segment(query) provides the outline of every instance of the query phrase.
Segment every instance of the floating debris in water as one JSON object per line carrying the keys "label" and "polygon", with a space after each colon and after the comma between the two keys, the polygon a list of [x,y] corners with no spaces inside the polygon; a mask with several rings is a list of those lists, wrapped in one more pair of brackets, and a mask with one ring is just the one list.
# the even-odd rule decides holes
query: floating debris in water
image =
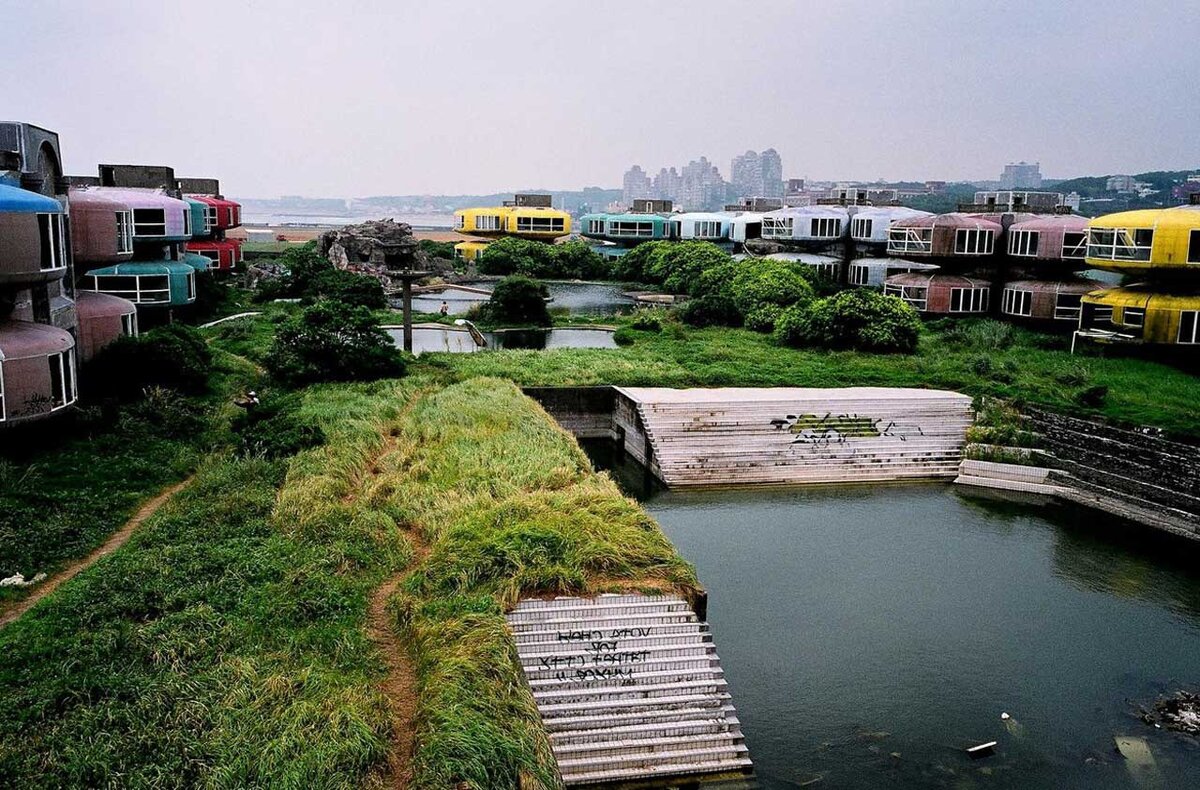
{"label": "floating debris in water", "polygon": [[991,741],[970,747],[966,749],[966,753],[973,759],[978,759],[994,754],[997,741]]}
{"label": "floating debris in water", "polygon": [[1200,694],[1180,690],[1174,696],[1162,698],[1156,701],[1151,712],[1141,708],[1141,718],[1144,723],[1195,736],[1200,736]]}

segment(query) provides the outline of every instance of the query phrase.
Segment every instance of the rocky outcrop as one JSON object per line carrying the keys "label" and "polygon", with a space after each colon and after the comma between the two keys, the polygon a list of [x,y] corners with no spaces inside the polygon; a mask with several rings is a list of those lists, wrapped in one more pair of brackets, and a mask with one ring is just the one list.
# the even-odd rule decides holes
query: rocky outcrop
{"label": "rocky outcrop", "polygon": [[417,241],[414,237],[410,224],[384,219],[333,229],[323,233],[318,242],[318,251],[338,268],[367,273],[367,268],[383,274],[389,269],[418,268],[418,264],[422,262]]}

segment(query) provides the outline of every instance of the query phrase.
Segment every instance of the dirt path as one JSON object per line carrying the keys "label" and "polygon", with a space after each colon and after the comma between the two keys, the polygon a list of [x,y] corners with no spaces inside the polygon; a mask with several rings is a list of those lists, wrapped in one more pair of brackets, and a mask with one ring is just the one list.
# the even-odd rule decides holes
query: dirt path
{"label": "dirt path", "polygon": [[382,653],[388,672],[380,687],[387,699],[392,721],[392,744],[386,769],[381,771],[380,779],[382,786],[396,790],[405,790],[412,785],[412,765],[415,747],[415,721],[418,691],[415,667],[406,649],[396,633],[387,610],[387,603],[392,594],[421,563],[428,552],[427,546],[417,546],[414,557],[406,569],[388,579],[373,592],[369,605],[367,627],[369,637]]}
{"label": "dirt path", "polygon": [[168,500],[191,482],[190,478],[169,487],[143,504],[135,514],[117,531],[110,536],[104,543],[82,559],[75,562],[34,588],[34,592],[7,610],[0,614],[0,629],[16,620],[64,583],[77,575],[101,558],[110,554],[122,546],[139,526]]}

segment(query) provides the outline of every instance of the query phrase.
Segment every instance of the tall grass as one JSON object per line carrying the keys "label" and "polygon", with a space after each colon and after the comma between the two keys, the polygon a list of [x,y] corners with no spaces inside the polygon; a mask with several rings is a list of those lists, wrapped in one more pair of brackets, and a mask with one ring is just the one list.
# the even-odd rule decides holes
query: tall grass
{"label": "tall grass", "polygon": [[428,552],[389,604],[399,630],[411,647],[419,681],[414,786],[447,787],[466,780],[473,788],[556,787],[559,781],[546,737],[504,623],[503,610],[524,595],[640,589],[695,592],[694,570],[680,559],[657,525],[608,478],[595,474],[576,442],[510,382],[479,378],[439,389],[429,378],[311,391],[307,402],[323,413],[328,445],[294,458],[274,516],[279,530],[307,539],[350,524],[377,551],[396,535],[411,534]]}

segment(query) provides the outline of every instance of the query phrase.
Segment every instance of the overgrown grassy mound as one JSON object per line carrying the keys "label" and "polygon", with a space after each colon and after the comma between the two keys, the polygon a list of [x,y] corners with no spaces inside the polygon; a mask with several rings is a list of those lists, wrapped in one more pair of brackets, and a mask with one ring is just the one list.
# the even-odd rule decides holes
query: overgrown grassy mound
{"label": "overgrown grassy mound", "polygon": [[[526,595],[641,589],[695,591],[695,573],[677,554],[654,522],[607,478],[595,474],[575,441],[511,383],[477,378],[440,390],[428,385],[403,408],[404,399],[369,394],[323,407],[356,417],[359,427],[330,437],[325,445],[295,458],[275,518],[282,528],[304,535],[319,535],[339,524],[358,524],[366,535],[409,529],[426,553],[391,604],[399,630],[412,646],[419,682],[414,787],[448,787],[465,780],[474,788],[512,788],[523,775],[528,786],[555,787],[557,780],[550,749],[504,624],[502,609]],[[338,389],[308,396],[310,403],[325,402]]]}

